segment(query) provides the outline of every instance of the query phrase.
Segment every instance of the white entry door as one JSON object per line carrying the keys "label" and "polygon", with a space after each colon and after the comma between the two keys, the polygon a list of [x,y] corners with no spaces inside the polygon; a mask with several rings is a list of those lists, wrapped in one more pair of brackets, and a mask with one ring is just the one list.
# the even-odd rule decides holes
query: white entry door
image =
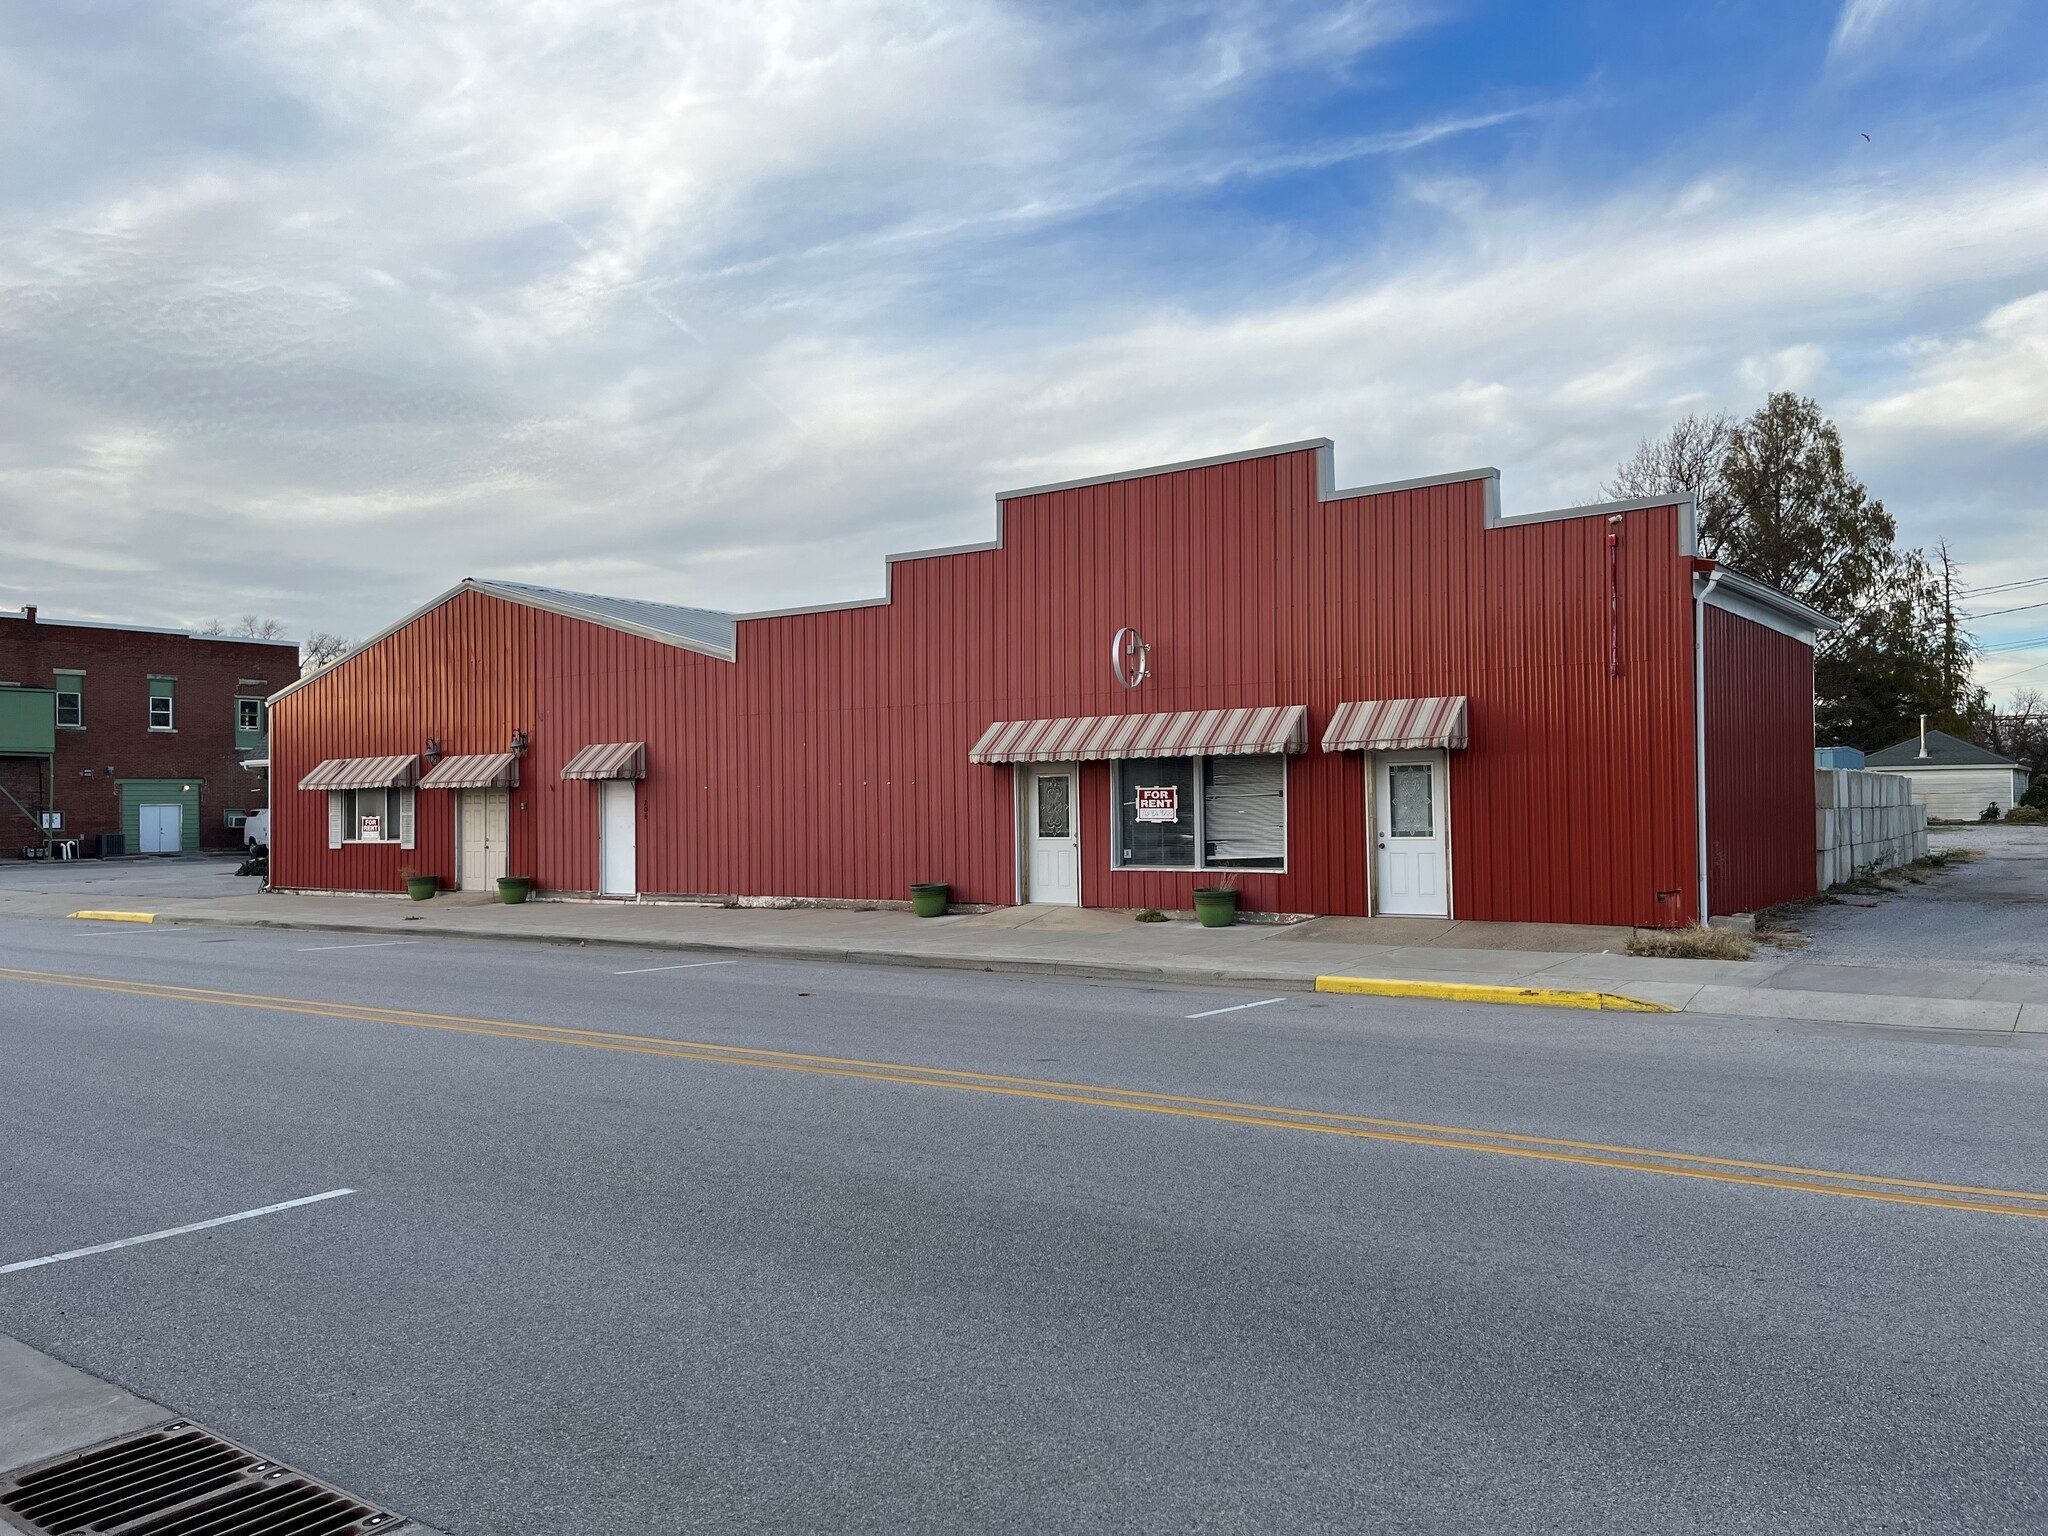
{"label": "white entry door", "polygon": [[600,893],[608,895],[633,895],[637,893],[637,786],[633,780],[607,780],[600,783]]}
{"label": "white entry door", "polygon": [[1038,767],[1031,770],[1026,792],[1027,900],[1032,903],[1080,905],[1079,855],[1078,772],[1074,766]]}
{"label": "white entry door", "polygon": [[182,850],[182,804],[144,805],[139,808],[139,853],[176,853]]}
{"label": "white entry door", "polygon": [[1446,763],[1442,752],[1377,754],[1374,769],[1376,783],[1377,909],[1381,915],[1448,916]]}
{"label": "white entry door", "polygon": [[459,887],[466,890],[493,890],[497,879],[508,875],[509,833],[509,791],[502,789],[457,790],[459,800],[457,822],[458,855],[457,868]]}

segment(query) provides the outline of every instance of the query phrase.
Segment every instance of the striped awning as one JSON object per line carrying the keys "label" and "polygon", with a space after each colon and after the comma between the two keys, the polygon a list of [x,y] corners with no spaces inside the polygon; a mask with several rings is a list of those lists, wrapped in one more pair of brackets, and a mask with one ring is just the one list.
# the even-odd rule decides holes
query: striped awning
{"label": "striped awning", "polygon": [[970,751],[970,761],[985,764],[1139,758],[1190,755],[1246,755],[1302,752],[1307,746],[1306,705],[999,722],[990,725]]}
{"label": "striped awning", "polygon": [[419,787],[425,789],[473,789],[514,787],[517,783],[516,756],[509,753],[445,756],[419,780]]}
{"label": "striped awning", "polygon": [[642,742],[592,744],[578,752],[560,771],[563,780],[598,780],[641,779],[645,778],[645,746]]}
{"label": "striped awning", "polygon": [[417,756],[407,755],[331,760],[322,761],[298,783],[301,790],[337,790],[402,787],[412,784],[417,766]]}
{"label": "striped awning", "polygon": [[1468,702],[1466,695],[1342,703],[1337,709],[1323,738],[1324,751],[1363,750],[1410,750],[1432,748],[1465,748],[1469,745]]}

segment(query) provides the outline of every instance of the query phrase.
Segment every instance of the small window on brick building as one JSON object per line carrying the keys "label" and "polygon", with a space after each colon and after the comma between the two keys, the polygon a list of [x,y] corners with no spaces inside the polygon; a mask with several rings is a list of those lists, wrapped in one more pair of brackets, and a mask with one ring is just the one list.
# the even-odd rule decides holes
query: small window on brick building
{"label": "small window on brick building", "polygon": [[255,697],[238,697],[234,700],[236,743],[237,748],[253,748],[262,745],[263,729],[263,700]]}
{"label": "small window on brick building", "polygon": [[153,730],[171,730],[175,728],[174,700],[175,696],[175,680],[166,678],[151,678],[150,683],[149,728]]}
{"label": "small window on brick building", "polygon": [[83,674],[59,672],[55,675],[54,688],[56,699],[56,722],[59,727],[83,728],[82,704]]}

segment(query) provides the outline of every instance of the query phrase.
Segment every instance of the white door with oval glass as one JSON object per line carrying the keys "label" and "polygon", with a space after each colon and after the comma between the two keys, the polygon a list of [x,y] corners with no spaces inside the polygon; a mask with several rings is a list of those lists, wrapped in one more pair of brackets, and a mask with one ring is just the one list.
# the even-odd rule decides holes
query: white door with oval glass
{"label": "white door with oval glass", "polygon": [[1376,910],[1383,915],[1448,916],[1446,761],[1442,751],[1375,755]]}
{"label": "white door with oval glass", "polygon": [[1027,889],[1023,894],[1027,903],[1079,905],[1079,819],[1077,799],[1078,771],[1074,765],[1038,766],[1029,771],[1024,800]]}

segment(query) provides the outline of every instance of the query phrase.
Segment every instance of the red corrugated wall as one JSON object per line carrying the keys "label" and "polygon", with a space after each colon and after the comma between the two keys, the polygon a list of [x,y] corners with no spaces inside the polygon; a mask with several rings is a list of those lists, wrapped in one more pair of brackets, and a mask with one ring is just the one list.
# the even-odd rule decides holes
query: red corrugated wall
{"label": "red corrugated wall", "polygon": [[1817,873],[1812,651],[1804,642],[1709,604],[1704,615],[1708,901],[1713,915],[1747,912],[1815,894]]}
{"label": "red corrugated wall", "polygon": [[[948,879],[960,901],[1015,900],[1013,772],[968,763],[968,748],[993,719],[1307,703],[1313,748],[1289,761],[1289,870],[1241,877],[1246,908],[1352,914],[1368,911],[1367,785],[1359,754],[1324,755],[1319,738],[1337,704],[1354,699],[1461,693],[1471,697],[1471,749],[1450,754],[1454,912],[1463,918],[1651,924],[1691,921],[1696,886],[1690,576],[1673,507],[1628,513],[1619,527],[1620,675],[1610,675],[1607,521],[1597,516],[1486,530],[1482,480],[1324,503],[1317,500],[1315,453],[1297,452],[1016,498],[1005,505],[1003,548],[896,562],[891,604],[740,622],[733,664],[468,592],[280,702],[272,750],[279,785],[326,757],[412,750],[432,734],[452,753],[499,749],[514,724],[532,724],[513,842],[544,887],[588,891],[596,884],[596,788],[557,779],[560,763],[589,741],[647,740],[640,848],[643,891],[900,899],[912,880]],[[1082,774],[1083,899],[1088,905],[1184,907],[1203,875],[1109,870],[1109,769],[1096,763]],[[328,851],[320,796],[281,795],[273,865],[281,885],[390,888],[373,850]],[[1135,625],[1152,645],[1153,679],[1128,693],[1110,679],[1108,641],[1119,625]],[[449,873],[446,795],[421,792],[420,865]]]}

